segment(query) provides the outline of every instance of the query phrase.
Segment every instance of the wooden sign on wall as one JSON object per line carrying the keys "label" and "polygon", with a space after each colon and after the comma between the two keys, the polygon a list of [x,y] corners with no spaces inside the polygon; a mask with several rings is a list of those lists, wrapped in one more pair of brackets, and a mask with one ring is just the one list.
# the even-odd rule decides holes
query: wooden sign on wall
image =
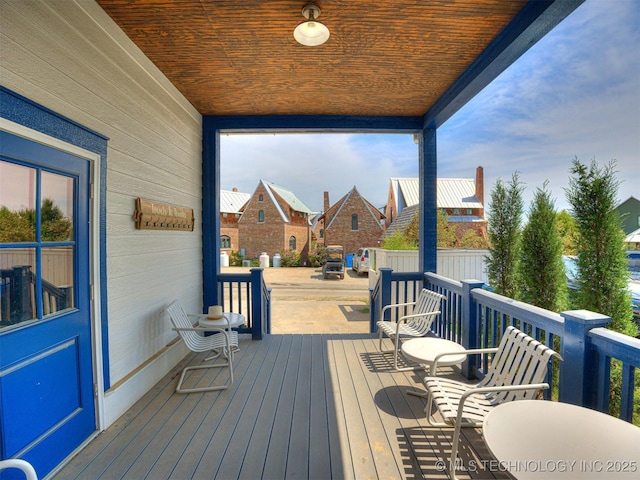
{"label": "wooden sign on wall", "polygon": [[193,209],[189,208],[171,205],[137,198],[133,218],[135,222],[136,229],[173,230],[193,231],[194,227],[194,216]]}

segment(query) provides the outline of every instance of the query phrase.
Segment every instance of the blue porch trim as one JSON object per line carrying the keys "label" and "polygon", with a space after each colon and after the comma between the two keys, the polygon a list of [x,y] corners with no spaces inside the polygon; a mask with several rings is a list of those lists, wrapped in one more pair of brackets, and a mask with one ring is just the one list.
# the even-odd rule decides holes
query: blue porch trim
{"label": "blue porch trim", "polygon": [[212,130],[221,130],[225,132],[244,133],[283,133],[287,132],[304,133],[417,133],[421,131],[423,123],[422,117],[378,116],[345,116],[323,115],[265,115],[261,116],[203,116],[203,129],[207,131]]}
{"label": "blue porch trim", "polygon": [[305,132],[322,133],[407,133],[419,134],[420,144],[419,166],[421,189],[421,231],[427,231],[426,235],[421,235],[420,257],[425,270],[435,270],[436,263],[437,209],[437,169],[436,130],[422,130],[422,117],[366,116],[282,116],[268,115],[264,116],[203,116],[202,200],[203,282],[203,306],[219,304],[218,287],[218,276],[220,272],[220,175],[220,133],[257,133],[290,132],[301,133]]}
{"label": "blue porch trim", "polygon": [[106,248],[106,188],[107,146],[109,138],[47,108],[0,85],[0,116],[6,119],[52,137],[100,155],[99,216],[99,256],[101,289],[99,293],[101,302],[101,320],[104,388],[106,392],[110,387],[108,331],[107,283]]}

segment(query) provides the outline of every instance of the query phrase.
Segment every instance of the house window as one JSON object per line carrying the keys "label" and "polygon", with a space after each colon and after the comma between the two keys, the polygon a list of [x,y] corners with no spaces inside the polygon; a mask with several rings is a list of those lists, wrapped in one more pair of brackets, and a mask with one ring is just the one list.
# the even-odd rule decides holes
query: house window
{"label": "house window", "polygon": [[223,218],[227,218],[228,217],[228,213],[223,213]]}
{"label": "house window", "polygon": [[358,215],[354,213],[351,217],[351,230],[353,231],[357,231],[358,229]]}
{"label": "house window", "polygon": [[296,250],[296,240],[295,236],[291,236],[289,239],[289,249],[292,250]]}
{"label": "house window", "polygon": [[222,235],[220,239],[220,247],[223,249],[227,249],[231,248],[231,244],[230,237],[225,235]]}
{"label": "house window", "polygon": [[264,199],[263,194],[260,194],[258,198],[259,202],[263,202]]}
{"label": "house window", "polygon": [[324,231],[325,230],[321,229],[319,231],[319,236],[322,240],[324,237]]}
{"label": "house window", "polygon": [[473,211],[472,213],[472,209],[467,209],[466,212],[467,215],[472,215]]}
{"label": "house window", "polygon": [[[0,190],[0,205],[4,221],[0,252],[0,264],[9,266],[10,270],[3,270],[1,294],[3,307],[2,320],[9,320],[0,324],[0,330],[11,325],[34,319],[41,319],[60,310],[74,308],[76,286],[74,282],[79,233],[73,230],[76,223],[76,193],[79,189],[77,179],[60,173],[49,172],[42,169],[0,161],[0,176],[7,179],[6,185],[14,185],[15,189]],[[5,272],[12,276],[10,288],[6,281]]]}
{"label": "house window", "polygon": [[460,214],[460,210],[458,209],[454,209],[453,212],[454,215],[458,215]]}
{"label": "house window", "polygon": [[259,210],[258,215],[258,221],[259,223],[263,223],[264,221],[264,212],[263,210]]}

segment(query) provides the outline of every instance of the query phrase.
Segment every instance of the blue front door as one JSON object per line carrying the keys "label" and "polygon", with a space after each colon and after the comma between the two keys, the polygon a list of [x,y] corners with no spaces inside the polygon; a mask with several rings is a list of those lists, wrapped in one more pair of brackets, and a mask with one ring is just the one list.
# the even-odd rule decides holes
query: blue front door
{"label": "blue front door", "polygon": [[[0,458],[22,458],[33,464],[39,477],[44,477],[96,430],[96,416],[92,352],[90,280],[90,161],[12,134],[0,131],[0,270],[1,274],[0,307]],[[7,469],[0,478],[13,478]]]}

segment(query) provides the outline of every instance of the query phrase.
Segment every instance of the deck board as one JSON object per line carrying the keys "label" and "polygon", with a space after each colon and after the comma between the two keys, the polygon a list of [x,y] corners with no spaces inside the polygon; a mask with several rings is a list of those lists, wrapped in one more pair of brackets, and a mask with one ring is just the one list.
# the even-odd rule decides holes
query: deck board
{"label": "deck board", "polygon": [[[447,460],[451,450],[451,429],[430,428],[424,417],[424,399],[405,394],[407,389],[420,389],[422,372],[395,372],[391,366],[391,356],[377,352],[377,339],[368,334],[288,334],[266,336],[262,341],[252,341],[249,336],[241,336],[240,351],[234,357],[235,382],[231,388],[218,392],[175,394],[175,384],[183,367],[201,362],[206,355],[189,355],[107,430],[99,435],[55,475],[53,479],[188,479],[211,478],[232,479],[329,478],[352,479],[377,478],[449,478],[436,465],[437,460]],[[478,430],[464,429],[460,452],[463,463],[481,466],[481,458],[491,458]],[[224,381],[227,369],[196,370],[187,381],[204,385]],[[473,472],[458,471],[459,478],[490,478],[493,473],[479,468]]]}

